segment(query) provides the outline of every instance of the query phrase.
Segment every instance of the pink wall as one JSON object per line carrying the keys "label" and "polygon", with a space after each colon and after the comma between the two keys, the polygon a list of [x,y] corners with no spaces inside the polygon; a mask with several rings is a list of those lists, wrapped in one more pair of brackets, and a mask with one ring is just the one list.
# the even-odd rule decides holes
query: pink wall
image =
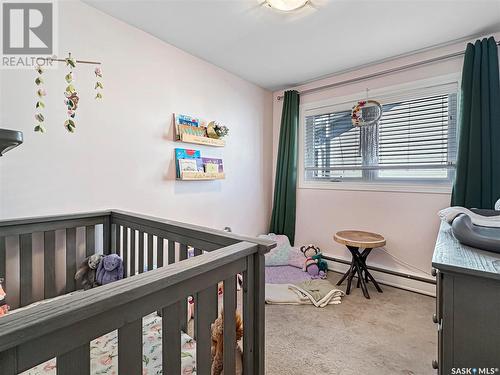
{"label": "pink wall", "polygon": [[[35,70],[0,70],[0,126],[24,131],[25,143],[0,159],[0,218],[6,218],[74,212],[111,208],[125,209],[217,228],[230,226],[237,232],[254,235],[267,231],[270,212],[271,193],[272,121],[272,93],[263,89],[78,1],[62,1],[58,3],[59,54],[64,55],[71,51],[76,58],[101,61],[103,65],[104,100],[100,103],[95,101],[93,67],[80,65],[75,71],[75,85],[81,96],[77,117],[77,132],[69,135],[63,127],[66,113],[63,102],[65,66],[61,66],[45,73],[47,94],[45,115],[48,132],[43,135],[34,133]],[[171,118],[174,111],[219,121],[231,128],[226,148],[213,148],[173,142]],[[205,156],[223,157],[226,179],[218,181],[175,181],[174,147],[199,148]]]}
{"label": "pink wall", "polygon": [[[391,254],[411,265],[425,271],[425,273],[397,262],[392,257],[380,250],[374,251],[368,263],[384,268],[429,278],[431,269],[431,260],[436,236],[439,226],[439,221],[436,215],[437,211],[449,205],[450,193],[426,193],[338,190],[325,190],[298,188],[297,196],[296,245],[311,243],[317,244],[324,252],[340,258],[350,259],[348,251],[332,239],[334,232],[345,229],[356,229],[374,231],[383,234],[387,240],[386,250]],[[461,72],[462,58],[452,59],[379,78],[333,89],[320,91],[301,96],[301,104],[309,103],[334,97],[341,97],[365,92],[366,88],[377,89],[414,81]],[[465,49],[465,42],[385,62],[381,64],[320,80],[298,87],[298,91],[387,69]],[[435,290],[432,286],[386,275],[376,275],[379,279],[388,283],[432,294]],[[273,155],[276,160],[282,104],[276,98],[281,92],[274,92],[273,121]],[[345,266],[334,263],[333,268],[344,270]]]}

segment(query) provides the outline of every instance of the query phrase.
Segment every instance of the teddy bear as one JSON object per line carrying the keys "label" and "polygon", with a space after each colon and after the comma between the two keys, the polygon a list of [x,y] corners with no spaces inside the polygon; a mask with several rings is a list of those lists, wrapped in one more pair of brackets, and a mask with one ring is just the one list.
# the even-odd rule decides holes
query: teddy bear
{"label": "teddy bear", "polygon": [[[211,349],[212,360],[211,375],[224,375],[223,364],[223,335],[224,317],[223,312],[211,325],[212,344]],[[237,311],[235,315],[236,337],[235,354],[236,370],[231,374],[242,375],[243,359],[242,351],[238,343],[238,341],[242,339],[243,335],[243,324],[241,316]]]}
{"label": "teddy bear", "polygon": [[4,290],[2,285],[4,280],[1,277],[0,279],[0,317],[7,314],[10,308],[6,303],[6,294]]}
{"label": "teddy bear", "polygon": [[316,278],[320,278],[325,279],[327,276],[328,266],[326,261],[322,258],[322,254],[319,248],[311,244],[312,245],[302,246],[300,249],[306,259],[303,266],[303,271],[308,273],[311,277]]}
{"label": "teddy bear", "polygon": [[75,275],[75,280],[80,282],[84,290],[87,290],[94,287],[98,285],[96,279],[96,272],[99,265],[103,257],[104,256],[99,254],[95,254],[86,258],[82,263],[78,269]]}

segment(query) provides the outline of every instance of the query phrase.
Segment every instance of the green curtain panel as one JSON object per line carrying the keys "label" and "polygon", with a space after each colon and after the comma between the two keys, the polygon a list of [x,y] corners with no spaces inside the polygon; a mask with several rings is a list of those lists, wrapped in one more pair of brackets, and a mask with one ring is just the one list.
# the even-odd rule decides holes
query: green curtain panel
{"label": "green curtain panel", "polygon": [[459,134],[459,142],[456,177],[452,197],[452,205],[470,208],[481,208],[492,209],[496,200],[500,198],[500,88],[498,54],[498,50],[495,39],[491,37],[466,46],[462,76],[461,109]]}
{"label": "green curtain panel", "polygon": [[299,93],[296,91],[286,91],[284,95],[280,132],[275,183],[273,208],[270,228],[270,232],[278,234],[285,234],[289,239],[291,244],[294,245],[296,210],[296,197],[298,138],[299,112]]}

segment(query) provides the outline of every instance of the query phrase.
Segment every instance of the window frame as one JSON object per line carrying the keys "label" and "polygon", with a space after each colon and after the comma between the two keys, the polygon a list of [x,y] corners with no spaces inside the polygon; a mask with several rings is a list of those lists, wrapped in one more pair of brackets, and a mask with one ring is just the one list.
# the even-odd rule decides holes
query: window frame
{"label": "window frame", "polygon": [[[453,173],[448,180],[434,180],[390,179],[378,178],[374,180],[366,180],[354,178],[341,181],[330,181],[306,180],[305,165],[305,151],[306,115],[322,114],[340,111],[350,110],[354,102],[366,97],[366,92],[361,92],[356,94],[330,98],[325,100],[304,103],[300,105],[299,117],[298,188],[302,189],[372,191],[409,192],[422,193],[450,194],[452,189]],[[372,98],[383,97],[385,103],[411,98],[412,94],[424,92],[425,89],[430,89],[434,86],[445,85],[457,85],[457,118],[459,112],[460,94],[459,90],[461,77],[459,73],[455,73],[422,80],[370,90],[368,95]],[[458,133],[458,117],[455,129]]]}

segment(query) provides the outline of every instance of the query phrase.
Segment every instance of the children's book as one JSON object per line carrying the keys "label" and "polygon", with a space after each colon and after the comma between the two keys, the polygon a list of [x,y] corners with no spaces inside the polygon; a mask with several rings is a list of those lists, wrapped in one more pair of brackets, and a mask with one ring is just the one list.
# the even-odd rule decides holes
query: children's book
{"label": "children's book", "polygon": [[205,172],[208,173],[218,173],[218,171],[219,169],[217,164],[212,163],[208,163],[206,164],[205,165]]}
{"label": "children's book", "polygon": [[198,127],[204,125],[204,121],[203,121],[199,118],[194,117],[187,115],[179,114],[175,114],[175,121],[176,125],[186,125]]}
{"label": "children's book", "polygon": [[[203,120],[199,118],[187,115],[181,114],[173,114],[175,132],[175,136],[177,140],[180,139],[180,134],[182,133],[181,126],[196,127],[206,127],[206,121]],[[204,128],[202,132],[206,131]]]}
{"label": "children's book", "polygon": [[199,150],[194,150],[179,148],[175,148],[176,175],[178,179],[181,175],[181,165],[180,160],[187,159],[193,159],[195,164],[195,168],[198,169],[198,164],[197,164],[195,159],[201,159],[201,155]]}
{"label": "children's book", "polygon": [[198,170],[197,166],[196,159],[179,159],[179,168],[181,173],[187,171],[193,172],[197,172]]}
{"label": "children's book", "polygon": [[[207,158],[203,157],[202,159],[203,163],[205,166],[205,171],[208,172],[207,168],[208,170],[209,168],[212,172],[210,173],[223,173],[223,163],[222,159],[216,158]],[[209,164],[218,166],[216,168],[212,166],[208,166],[208,169],[207,166]]]}

